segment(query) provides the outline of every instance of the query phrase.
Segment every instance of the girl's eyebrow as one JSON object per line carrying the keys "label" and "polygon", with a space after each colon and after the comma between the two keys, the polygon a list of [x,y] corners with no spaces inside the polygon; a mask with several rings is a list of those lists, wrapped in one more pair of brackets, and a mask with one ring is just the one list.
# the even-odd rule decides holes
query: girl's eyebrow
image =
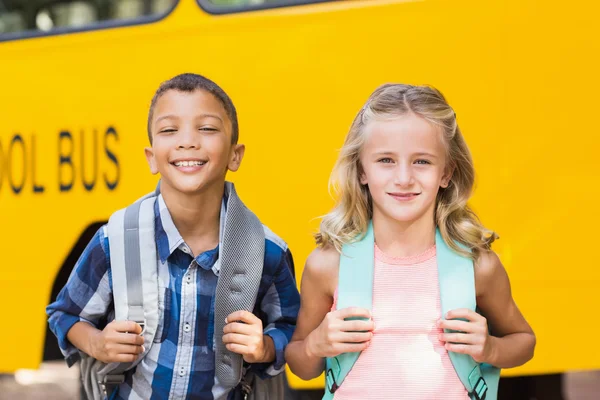
{"label": "girl's eyebrow", "polygon": [[425,156],[433,158],[439,158],[434,154],[426,152],[419,152],[414,155],[418,157],[422,156]]}

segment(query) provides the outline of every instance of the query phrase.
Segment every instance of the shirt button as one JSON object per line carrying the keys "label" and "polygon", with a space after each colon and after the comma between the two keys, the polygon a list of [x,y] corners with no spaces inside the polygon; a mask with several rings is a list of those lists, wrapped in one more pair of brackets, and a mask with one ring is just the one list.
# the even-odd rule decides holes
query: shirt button
{"label": "shirt button", "polygon": [[187,322],[184,326],[184,331],[186,332],[190,332],[191,328],[190,324],[188,323]]}
{"label": "shirt button", "polygon": [[179,372],[179,374],[182,378],[185,374],[185,369],[183,368],[181,368]]}

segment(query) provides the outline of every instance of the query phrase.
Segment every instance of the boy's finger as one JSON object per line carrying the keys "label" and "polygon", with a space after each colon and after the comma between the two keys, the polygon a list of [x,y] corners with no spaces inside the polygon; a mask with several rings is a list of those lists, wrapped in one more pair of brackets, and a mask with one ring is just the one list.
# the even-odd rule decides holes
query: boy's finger
{"label": "boy's finger", "polygon": [[240,321],[249,324],[254,324],[261,321],[255,315],[247,311],[243,310],[239,310],[239,311],[234,312],[227,316],[226,320],[226,324],[234,322],[238,322]]}
{"label": "boy's finger", "polygon": [[345,308],[335,311],[335,313],[339,318],[344,319],[352,317],[360,317],[370,319],[371,315],[370,311],[364,308],[354,307],[347,307],[349,308]]}
{"label": "boy's finger", "polygon": [[115,321],[113,324],[113,328],[118,332],[139,334],[143,331],[140,325],[133,321]]}
{"label": "boy's finger", "polygon": [[246,335],[242,335],[233,333],[228,333],[230,334],[223,335],[223,343],[228,344],[234,344],[247,345],[249,341],[250,337]]}
{"label": "boy's finger", "polygon": [[143,353],[144,349],[144,347],[142,346],[130,345],[118,345],[120,346],[116,347],[116,351],[120,354],[139,354]]}
{"label": "boy's finger", "polygon": [[234,333],[246,335],[251,335],[255,332],[256,328],[251,325],[237,322],[233,322],[224,326],[223,331],[223,333],[227,334],[228,333]]}
{"label": "boy's finger", "polygon": [[249,349],[247,346],[235,343],[228,343],[227,342],[226,347],[228,350],[241,355],[245,355],[249,354]]}
{"label": "boy's finger", "polygon": [[118,339],[117,337],[118,343],[125,344],[138,345],[143,345],[144,343],[144,338],[138,334],[130,333],[118,333]]}

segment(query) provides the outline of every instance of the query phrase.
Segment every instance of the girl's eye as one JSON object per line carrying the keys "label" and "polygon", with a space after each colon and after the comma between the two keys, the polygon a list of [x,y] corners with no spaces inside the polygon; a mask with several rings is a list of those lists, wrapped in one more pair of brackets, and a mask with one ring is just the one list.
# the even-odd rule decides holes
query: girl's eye
{"label": "girl's eye", "polygon": [[388,157],[389,158],[383,158],[378,160],[379,163],[392,163],[393,161],[392,159]]}
{"label": "girl's eye", "polygon": [[420,165],[424,165],[431,164],[428,160],[420,159],[421,160],[416,160],[415,163]]}

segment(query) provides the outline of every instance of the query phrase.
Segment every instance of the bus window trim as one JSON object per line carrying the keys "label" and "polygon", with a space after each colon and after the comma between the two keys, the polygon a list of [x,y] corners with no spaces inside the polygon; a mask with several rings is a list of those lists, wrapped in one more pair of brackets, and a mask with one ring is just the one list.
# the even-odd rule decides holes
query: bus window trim
{"label": "bus window trim", "polygon": [[294,0],[290,1],[282,0],[267,4],[250,5],[230,6],[221,6],[213,4],[210,0],[196,0],[198,4],[205,12],[215,15],[222,15],[247,12],[282,8],[314,4],[341,1],[343,0]]}
{"label": "bus window trim", "polygon": [[152,24],[160,21],[168,17],[175,9],[179,5],[179,0],[175,0],[170,8],[163,13],[154,15],[137,17],[129,19],[120,20],[116,19],[96,22],[85,26],[77,27],[64,27],[55,29],[45,32],[37,30],[30,30],[0,34],[0,43],[5,42],[45,37],[82,33],[93,31],[99,31],[124,27]]}

